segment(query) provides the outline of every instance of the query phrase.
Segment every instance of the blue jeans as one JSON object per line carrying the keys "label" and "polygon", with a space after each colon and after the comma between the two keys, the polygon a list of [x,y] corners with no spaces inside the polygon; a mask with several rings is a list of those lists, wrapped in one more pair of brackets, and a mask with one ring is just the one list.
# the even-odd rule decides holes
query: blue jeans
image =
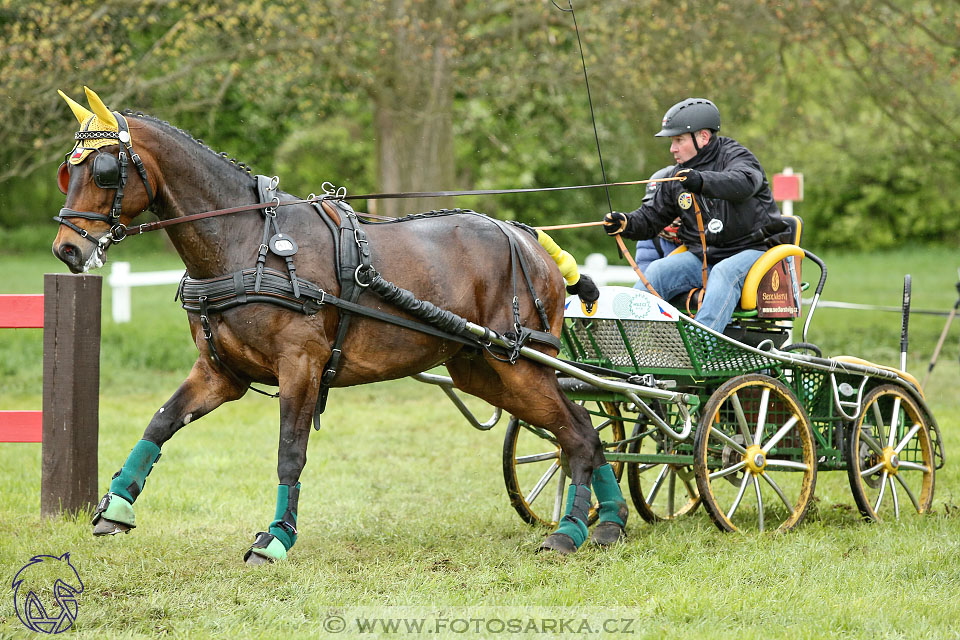
{"label": "blue jeans", "polygon": [[[697,321],[718,332],[722,332],[731,319],[739,302],[744,281],[750,268],[764,252],[757,250],[745,250],[708,267],[708,280],[702,306],[695,317]],[[651,284],[664,299],[669,300],[679,294],[686,294],[690,289],[702,287],[702,260],[691,252],[688,251],[654,261],[644,274]],[[643,283],[638,281],[633,287],[645,290]]]}

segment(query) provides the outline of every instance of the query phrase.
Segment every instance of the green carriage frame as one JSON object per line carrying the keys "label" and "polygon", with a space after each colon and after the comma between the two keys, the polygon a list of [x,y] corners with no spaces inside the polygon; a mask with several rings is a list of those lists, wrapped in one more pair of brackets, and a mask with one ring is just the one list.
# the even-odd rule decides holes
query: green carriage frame
{"label": "green carriage frame", "polygon": [[[846,470],[858,509],[866,519],[900,518],[902,512],[928,513],[932,502],[935,470],[944,465],[940,430],[915,380],[903,372],[853,359],[828,358],[775,348],[770,340],[754,348],[707,328],[651,296],[670,319],[638,319],[624,313],[564,318],[562,354],[556,359],[526,348],[523,355],[554,368],[567,398],[586,406],[619,479],[626,472],[633,504],[641,517],[650,522],[675,519],[703,505],[720,530],[790,530],[801,522],[814,495],[817,471]],[[525,522],[553,526],[561,515],[566,462],[554,438],[544,430],[511,417],[505,438],[503,458],[504,476],[511,503]],[[500,418],[499,412],[481,424],[454,394],[450,378],[420,373],[418,380],[440,385],[475,427],[489,430]],[[650,296],[645,292],[619,287],[603,287],[604,295]],[[539,469],[523,478],[526,466]],[[644,484],[644,473],[657,479]],[[567,304],[580,305],[574,296]]]}

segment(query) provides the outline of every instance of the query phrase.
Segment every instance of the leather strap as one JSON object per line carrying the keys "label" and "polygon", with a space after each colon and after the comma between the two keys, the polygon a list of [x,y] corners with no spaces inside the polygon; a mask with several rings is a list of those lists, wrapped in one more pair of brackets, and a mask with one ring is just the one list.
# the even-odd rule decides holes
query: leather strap
{"label": "leather strap", "polygon": [[707,284],[708,275],[707,252],[707,248],[705,240],[705,231],[700,207],[697,198],[692,192],[691,196],[694,206],[702,250],[702,279],[703,285],[698,296],[698,310],[702,305],[703,298]]}

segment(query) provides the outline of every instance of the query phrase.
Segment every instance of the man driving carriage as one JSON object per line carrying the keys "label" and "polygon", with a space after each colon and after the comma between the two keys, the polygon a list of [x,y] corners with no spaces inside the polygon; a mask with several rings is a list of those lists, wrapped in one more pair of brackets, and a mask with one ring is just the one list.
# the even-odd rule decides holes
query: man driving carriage
{"label": "man driving carriage", "polygon": [[661,183],[652,199],[630,213],[610,212],[604,218],[605,232],[612,236],[620,234],[629,239],[643,240],[655,237],[676,218],[680,218],[679,238],[687,250],[653,261],[645,275],[656,293],[667,300],[703,286],[703,274],[706,270],[706,286],[695,320],[720,333],[729,322],[736,308],[747,273],[766,248],[790,240],[780,236],[786,228],[761,165],[751,152],[733,139],[717,135],[721,125],[719,110],[710,100],[690,97],[672,106],[663,117],[661,130],[655,136],[671,138],[670,150],[677,164],[672,175],[685,180]]}

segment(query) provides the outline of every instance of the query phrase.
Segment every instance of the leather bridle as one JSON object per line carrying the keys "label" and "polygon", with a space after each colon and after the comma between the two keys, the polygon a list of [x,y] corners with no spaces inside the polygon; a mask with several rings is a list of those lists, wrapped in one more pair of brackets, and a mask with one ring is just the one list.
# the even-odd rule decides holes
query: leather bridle
{"label": "leather bridle", "polygon": [[[127,121],[121,114],[114,112],[119,131],[78,131],[74,136],[80,145],[84,140],[99,139],[116,139],[122,147],[115,158],[98,150],[93,162],[94,183],[100,188],[117,190],[109,214],[74,210],[65,207],[52,219],[71,229],[97,246],[97,251],[102,254],[108,245],[118,243],[126,237],[126,228],[120,221],[124,191],[128,175],[127,166],[132,161],[144,184],[148,199],[147,206],[131,218],[135,218],[153,205],[155,198],[145,167],[139,155],[133,149]],[[96,239],[86,230],[81,228],[68,219],[80,218],[109,224],[109,232]],[[68,186],[64,178],[67,162],[65,158],[58,171],[58,185],[65,194]]]}

